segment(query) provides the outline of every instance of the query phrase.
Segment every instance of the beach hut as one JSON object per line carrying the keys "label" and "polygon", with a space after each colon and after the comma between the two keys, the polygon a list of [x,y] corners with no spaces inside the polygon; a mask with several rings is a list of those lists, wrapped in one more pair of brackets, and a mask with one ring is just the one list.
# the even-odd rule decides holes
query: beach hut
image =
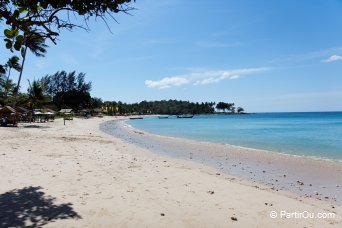
{"label": "beach hut", "polygon": [[73,120],[72,113],[73,115],[73,113],[72,109],[62,109],[58,112],[62,115],[63,115],[64,123],[65,126],[65,120]]}
{"label": "beach hut", "polygon": [[62,109],[58,112],[61,114],[67,114],[71,115],[73,113],[72,110],[73,109]]}
{"label": "beach hut", "polygon": [[99,117],[103,117],[103,113],[102,109],[98,108],[96,108],[92,110],[92,115],[95,116]]}
{"label": "beach hut", "polygon": [[24,115],[25,114],[31,113],[29,112],[31,111],[23,107],[19,106],[17,106],[16,108],[15,106],[15,111],[19,113]]}
{"label": "beach hut", "polygon": [[54,115],[57,113],[53,110],[48,108],[44,108],[42,111],[45,113],[55,114]]}
{"label": "beach hut", "polygon": [[6,107],[1,108],[0,113],[1,126],[8,126],[6,125],[10,124],[14,126],[17,125],[17,114],[16,110],[9,106],[4,106]]}
{"label": "beach hut", "polygon": [[88,109],[83,109],[79,111],[79,116],[83,117],[84,118],[88,118],[88,116],[90,112]]}
{"label": "beach hut", "polygon": [[11,108],[13,107],[8,106],[4,106],[4,107],[0,109],[0,115],[3,115],[12,114],[16,113],[15,109]]}
{"label": "beach hut", "polygon": [[33,113],[35,114],[33,115],[42,115],[43,113],[41,110],[37,109],[35,109]]}
{"label": "beach hut", "polygon": [[72,120],[72,117],[71,116],[73,113],[72,109],[62,109],[58,112],[63,115],[64,115],[66,119],[71,120]]}
{"label": "beach hut", "polygon": [[41,109],[34,109],[33,112],[34,120],[32,121],[37,122],[45,122],[45,119],[43,117],[43,113]]}
{"label": "beach hut", "polygon": [[43,115],[47,121],[51,121],[49,120],[53,121],[55,118],[56,112],[54,110],[47,108],[46,108],[42,110]]}
{"label": "beach hut", "polygon": [[20,117],[19,120],[20,121],[28,122],[29,120],[32,116],[32,115],[31,111],[23,107],[19,106],[18,106],[14,108],[16,109],[15,110]]}

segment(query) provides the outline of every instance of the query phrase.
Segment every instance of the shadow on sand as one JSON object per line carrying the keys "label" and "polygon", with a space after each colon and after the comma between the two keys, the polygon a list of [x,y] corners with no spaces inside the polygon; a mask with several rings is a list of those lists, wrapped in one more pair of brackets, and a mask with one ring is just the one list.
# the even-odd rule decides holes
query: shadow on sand
{"label": "shadow on sand", "polygon": [[58,205],[54,204],[55,198],[50,196],[46,196],[41,187],[34,187],[30,186],[25,188],[12,190],[0,195],[0,227],[40,227],[54,221],[58,219],[68,219],[72,218],[77,219],[82,218],[73,210],[71,203],[63,204]]}
{"label": "shadow on sand", "polygon": [[28,126],[24,126],[24,128],[51,128],[49,126],[45,126],[33,125],[26,125]]}

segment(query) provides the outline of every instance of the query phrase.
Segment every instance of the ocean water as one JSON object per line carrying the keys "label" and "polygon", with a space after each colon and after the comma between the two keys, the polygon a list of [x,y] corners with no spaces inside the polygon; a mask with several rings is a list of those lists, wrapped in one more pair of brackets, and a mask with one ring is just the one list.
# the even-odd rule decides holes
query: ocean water
{"label": "ocean water", "polygon": [[294,155],[305,156],[342,161],[342,112],[305,112],[300,113],[262,113],[242,115],[198,115],[191,119],[178,119],[172,116],[167,119],[160,119],[156,117],[145,118],[142,120],[129,120],[127,123],[138,129],[154,134],[218,143],[228,144]]}

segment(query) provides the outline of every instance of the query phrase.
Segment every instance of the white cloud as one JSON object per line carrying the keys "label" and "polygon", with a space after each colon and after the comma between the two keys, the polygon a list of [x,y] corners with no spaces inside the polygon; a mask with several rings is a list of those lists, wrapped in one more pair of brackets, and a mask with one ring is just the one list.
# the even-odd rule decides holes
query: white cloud
{"label": "white cloud", "polygon": [[227,72],[214,72],[217,74],[214,76],[198,80],[194,82],[194,85],[203,85],[217,83],[225,79],[235,79],[239,78],[239,75],[232,75]]}
{"label": "white cloud", "polygon": [[229,78],[231,79],[237,79],[241,76],[237,75],[234,75]]}
{"label": "white cloud", "polygon": [[333,55],[329,57],[329,58],[321,61],[325,62],[332,62],[340,60],[342,60],[342,56],[337,55]]}
{"label": "white cloud", "polygon": [[268,70],[268,68],[248,68],[244,69],[240,69],[228,71],[215,71],[203,72],[198,75],[202,78],[196,80],[193,85],[203,85],[217,83],[223,80],[228,79],[237,79],[242,75],[257,73],[263,71]]}
{"label": "white cloud", "polygon": [[166,89],[171,87],[180,86],[191,83],[196,86],[199,85],[205,85],[210,84],[217,83],[223,80],[230,79],[237,79],[244,75],[257,73],[269,70],[269,68],[263,68],[250,68],[231,70],[227,70],[205,71],[193,71],[187,74],[169,77],[166,77],[162,79],[157,81],[147,80],[145,81],[145,85],[150,88]]}
{"label": "white cloud", "polygon": [[167,88],[184,85],[184,84],[188,84],[190,82],[187,78],[174,76],[176,77],[168,77],[164,78],[161,80],[157,81],[147,80],[145,81],[145,85],[150,88],[166,89]]}

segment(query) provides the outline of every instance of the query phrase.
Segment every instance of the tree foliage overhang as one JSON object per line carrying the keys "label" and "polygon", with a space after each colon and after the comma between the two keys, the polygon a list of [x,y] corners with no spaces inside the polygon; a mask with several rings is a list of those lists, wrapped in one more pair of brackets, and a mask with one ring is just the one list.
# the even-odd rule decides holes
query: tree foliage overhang
{"label": "tree foliage overhang", "polygon": [[[115,19],[113,14],[121,12],[126,13],[134,9],[131,4],[132,0],[104,0],[100,1],[96,0],[60,0],[56,1],[46,0],[0,0],[0,23],[4,26],[5,44],[7,49],[20,51],[25,44],[25,36],[34,34],[35,36],[39,36],[45,40],[49,40],[56,44],[57,38],[62,29],[72,30],[76,27],[88,30],[87,23],[91,17],[100,18],[107,26],[107,18]],[[75,22],[71,19],[76,17],[73,15],[78,15],[82,17],[85,23],[79,24]]]}

